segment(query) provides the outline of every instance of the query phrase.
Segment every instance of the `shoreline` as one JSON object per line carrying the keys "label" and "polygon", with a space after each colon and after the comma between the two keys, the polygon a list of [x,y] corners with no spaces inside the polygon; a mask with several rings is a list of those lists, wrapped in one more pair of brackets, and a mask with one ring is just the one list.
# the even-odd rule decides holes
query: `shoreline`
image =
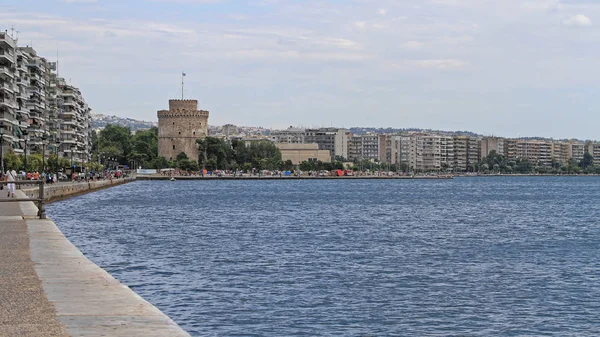
{"label": "shoreline", "polygon": [[362,179],[371,180],[403,180],[426,179],[430,180],[432,179],[437,180],[441,179],[444,180],[453,179],[453,176],[280,176],[239,176],[235,177],[231,176],[182,176],[176,176],[172,177],[168,176],[149,176],[137,175],[136,180],[169,180],[173,178],[176,180],[345,180],[358,180]]}
{"label": "shoreline", "polygon": [[[37,281],[36,289],[29,289],[40,294],[50,304],[46,309],[39,311],[34,308],[27,297],[11,303],[8,311],[17,313],[25,319],[38,322],[36,328],[46,332],[52,325],[63,331],[52,335],[60,336],[103,336],[160,337],[164,336],[189,337],[190,335],[160,310],[85,256],[76,246],[67,239],[55,223],[50,219],[37,219],[37,207],[31,200],[0,205],[4,207],[0,221],[0,227],[11,226],[16,221],[22,224],[21,232],[13,234],[28,240],[26,256],[33,268]],[[112,181],[108,180],[55,185],[45,185],[44,190],[50,202],[61,200],[135,181],[135,176]],[[16,318],[0,326],[0,336],[6,329],[12,336],[29,335],[28,330]],[[38,188],[25,188],[16,192],[19,198],[36,197],[39,192]],[[3,261],[16,267],[24,263],[23,258],[12,261],[9,256]],[[19,288],[20,281],[16,280],[8,286]],[[46,318],[42,323],[40,316]]]}
{"label": "shoreline", "polygon": [[144,181],[153,180],[158,180],[169,181],[172,177],[176,180],[238,180],[242,181],[245,180],[449,180],[457,178],[494,177],[600,177],[600,174],[455,174],[457,175],[421,176],[235,176],[177,176],[147,175],[137,175],[136,180]]}

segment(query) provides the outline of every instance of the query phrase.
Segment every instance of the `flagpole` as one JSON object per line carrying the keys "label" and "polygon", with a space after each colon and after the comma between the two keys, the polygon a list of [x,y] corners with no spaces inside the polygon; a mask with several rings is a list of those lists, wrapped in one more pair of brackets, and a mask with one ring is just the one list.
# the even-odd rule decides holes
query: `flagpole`
{"label": "flagpole", "polygon": [[182,101],[184,98],[184,75],[185,77],[184,73],[185,74],[182,70]]}

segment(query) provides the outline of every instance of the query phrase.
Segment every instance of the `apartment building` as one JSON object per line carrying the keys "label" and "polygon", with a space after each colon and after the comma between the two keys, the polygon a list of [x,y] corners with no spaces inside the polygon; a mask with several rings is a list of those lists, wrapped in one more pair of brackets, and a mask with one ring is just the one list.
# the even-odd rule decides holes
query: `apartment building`
{"label": "apartment building", "polygon": [[353,135],[348,138],[348,160],[354,161],[355,160],[362,160],[364,159],[382,162],[390,162],[388,159],[388,138],[391,136],[369,133],[367,134],[357,135]]}
{"label": "apartment building", "polygon": [[562,163],[567,163],[572,156],[572,148],[570,143],[566,142],[552,142],[552,159],[557,162]]}
{"label": "apartment building", "polygon": [[453,168],[454,158],[454,140],[452,136],[442,135],[440,137],[440,165],[443,170],[448,170]]}
{"label": "apartment building", "polygon": [[18,89],[16,83],[18,76],[16,72],[16,51],[17,49],[16,42],[8,33],[4,32],[0,34],[0,133],[2,148],[0,149],[4,154],[10,150],[19,153],[23,152],[22,147],[19,141],[21,138],[21,124],[16,112],[18,107],[16,98]]}
{"label": "apartment building", "polygon": [[455,172],[463,172],[470,171],[473,167],[473,165],[477,164],[480,160],[480,154],[479,141],[477,138],[468,136],[453,136],[453,161],[451,167]]}
{"label": "apartment building", "polygon": [[54,152],[79,162],[85,162],[89,160],[91,132],[91,111],[78,88],[66,84],[65,80],[57,76],[55,64],[38,55],[32,47],[18,47],[17,42],[7,32],[0,33],[0,133],[2,137],[2,153],[13,152],[19,154],[26,153],[42,153],[44,149],[47,156]]}
{"label": "apartment building", "polygon": [[482,158],[487,157],[491,151],[496,151],[497,154],[501,155],[505,155],[505,139],[500,137],[485,137],[480,140],[480,152]]}
{"label": "apartment building", "polygon": [[288,129],[284,130],[272,130],[270,134],[270,138],[273,142],[278,143],[305,144],[305,129],[299,128],[293,128],[291,125]]}
{"label": "apartment building", "polygon": [[593,158],[593,162],[595,166],[600,166],[600,142],[587,142],[586,145],[588,151]]}
{"label": "apartment building", "polygon": [[507,159],[513,161],[519,159],[525,159],[536,165],[550,166],[553,158],[553,143],[550,141],[530,139],[510,139],[506,141],[507,147]]}
{"label": "apartment building", "polygon": [[306,129],[304,133],[304,143],[314,143],[318,144],[320,150],[329,150],[332,158],[338,157],[348,158],[348,140],[351,135],[347,129],[335,128],[321,128],[319,129]]}

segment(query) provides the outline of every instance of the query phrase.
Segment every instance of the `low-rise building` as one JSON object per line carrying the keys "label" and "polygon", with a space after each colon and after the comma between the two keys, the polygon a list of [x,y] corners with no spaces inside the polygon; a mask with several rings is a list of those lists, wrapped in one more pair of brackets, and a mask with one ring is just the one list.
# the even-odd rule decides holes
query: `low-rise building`
{"label": "low-rise building", "polygon": [[309,144],[285,143],[274,143],[279,149],[281,153],[283,162],[284,161],[290,160],[294,165],[298,165],[304,161],[312,161],[331,162],[331,153],[327,150],[319,150],[319,146],[315,143]]}

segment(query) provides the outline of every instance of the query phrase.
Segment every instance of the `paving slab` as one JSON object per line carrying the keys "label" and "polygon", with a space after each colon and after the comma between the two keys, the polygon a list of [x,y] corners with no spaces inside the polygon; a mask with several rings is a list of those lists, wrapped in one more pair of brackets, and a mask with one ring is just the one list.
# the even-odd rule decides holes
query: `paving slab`
{"label": "paving slab", "polygon": [[[0,336],[50,336],[93,337],[97,336],[142,337],[191,336],[166,315],[84,256],[62,233],[50,219],[33,219],[37,214],[37,208],[33,202],[0,203]],[[17,197],[26,197],[23,192],[17,190]]]}

